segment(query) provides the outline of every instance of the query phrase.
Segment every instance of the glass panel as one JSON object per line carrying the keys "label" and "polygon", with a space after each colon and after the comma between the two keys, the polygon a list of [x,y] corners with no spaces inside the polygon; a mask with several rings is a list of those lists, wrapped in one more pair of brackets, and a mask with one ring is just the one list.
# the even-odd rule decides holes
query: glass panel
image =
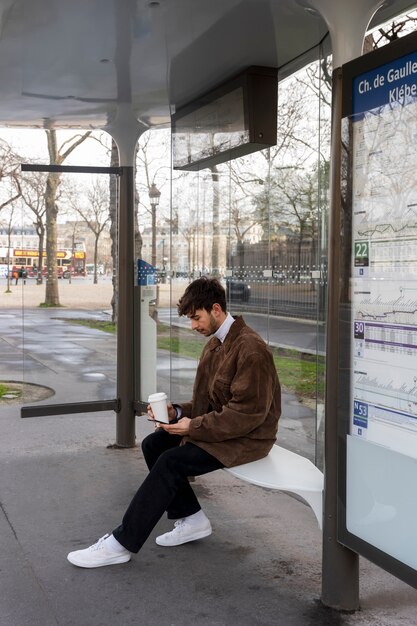
{"label": "glass panel", "polygon": [[228,310],[241,316],[271,345],[282,385],[283,408],[278,437],[279,444],[305,455],[322,467],[323,415],[325,363],[324,358],[329,150],[330,128],[330,83],[324,78],[330,75],[327,61],[323,59],[279,85],[278,146],[196,172],[170,170],[169,135],[167,131],[154,131],[142,139],[138,159],[138,187],[143,200],[140,218],[143,258],[157,267],[157,338],[158,350],[156,386],[174,401],[185,401],[191,398],[195,370],[205,339],[190,330],[190,320],[177,318],[176,303],[190,281],[203,274],[219,277],[227,291]]}
{"label": "glass panel", "polygon": [[142,199],[139,220],[142,237],[142,258],[157,266],[157,389],[168,393],[173,402],[190,400],[197,362],[205,339],[190,330],[190,322],[177,316],[176,305],[187,284],[202,274],[219,276],[227,291],[228,308],[234,314],[243,315],[247,323],[260,333],[272,348],[283,389],[283,409],[278,438],[280,444],[298,452],[322,465],[324,376],[325,372],[324,353],[326,273],[327,262],[326,255],[330,118],[330,85],[323,78],[326,61],[310,66],[279,86],[278,145],[272,148],[197,172],[170,170],[169,132],[154,131],[141,139],[138,160],[138,188]]}
{"label": "glass panel", "polygon": [[[103,133],[97,134],[63,131],[49,131],[49,154],[46,131],[2,131],[2,141],[15,155],[15,173],[21,195],[1,212],[2,251],[9,255],[10,270],[20,272],[1,301],[0,319],[3,344],[0,379],[9,387],[22,389],[21,402],[31,404],[48,397],[49,404],[114,399],[116,395],[116,327],[112,309],[113,285],[113,259],[118,257],[115,239],[117,216],[115,179],[109,180],[109,175],[69,174],[50,174],[42,172],[20,172],[20,163],[50,163],[49,155],[55,153],[55,161],[67,165],[110,165],[110,138]],[[11,186],[3,201],[12,198]]]}
{"label": "glass panel", "polygon": [[[192,172],[173,173],[173,205],[178,225],[178,252],[182,250],[181,257],[178,261],[179,273],[173,280],[173,305],[176,304],[190,282],[202,275],[222,277],[226,262],[226,236],[222,228],[221,211],[221,170],[219,166],[196,173]],[[171,396],[179,401],[187,401],[191,399],[194,376],[200,354],[206,341],[204,337],[192,331],[189,318],[179,318],[175,309],[171,313],[171,344],[174,348],[172,358]],[[175,268],[174,255],[172,261]]]}
{"label": "glass panel", "polygon": [[325,341],[327,306],[328,228],[330,185],[329,175],[330,171],[331,108],[332,88],[331,80],[332,68],[332,56],[322,53],[318,62],[319,70],[318,74],[319,120],[318,130],[319,134],[318,156],[318,174],[317,183],[318,195],[317,218],[317,241],[314,280],[317,296],[317,405],[316,409],[317,417],[316,463],[322,470],[324,465],[324,438],[325,376],[326,364]]}
{"label": "glass panel", "polygon": [[176,232],[175,223],[171,216],[170,183],[170,130],[155,130],[144,133],[140,138],[137,146],[136,165],[136,186],[138,194],[137,232],[135,238],[136,257],[149,274],[143,281],[140,290],[140,315],[141,319],[140,338],[141,354],[140,383],[140,400],[146,402],[149,394],[158,391],[165,391],[169,396],[171,367],[170,337],[171,283],[171,245]]}

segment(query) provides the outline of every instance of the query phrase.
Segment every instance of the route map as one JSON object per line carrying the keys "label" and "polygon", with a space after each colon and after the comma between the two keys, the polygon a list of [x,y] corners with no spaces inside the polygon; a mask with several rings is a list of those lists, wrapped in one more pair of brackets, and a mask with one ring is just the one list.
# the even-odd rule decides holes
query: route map
{"label": "route map", "polygon": [[353,136],[352,193],[352,312],[351,434],[391,448],[417,458],[417,141],[417,53],[413,53],[368,75],[356,78],[356,99],[352,118]]}

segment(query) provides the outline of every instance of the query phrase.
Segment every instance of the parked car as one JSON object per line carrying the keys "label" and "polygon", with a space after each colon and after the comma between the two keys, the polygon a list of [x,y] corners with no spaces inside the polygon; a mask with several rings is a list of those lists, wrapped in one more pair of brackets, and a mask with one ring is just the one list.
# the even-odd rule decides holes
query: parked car
{"label": "parked car", "polygon": [[242,279],[230,278],[226,278],[226,290],[227,300],[231,302],[237,303],[242,302],[248,302],[250,298],[251,288],[249,284]]}

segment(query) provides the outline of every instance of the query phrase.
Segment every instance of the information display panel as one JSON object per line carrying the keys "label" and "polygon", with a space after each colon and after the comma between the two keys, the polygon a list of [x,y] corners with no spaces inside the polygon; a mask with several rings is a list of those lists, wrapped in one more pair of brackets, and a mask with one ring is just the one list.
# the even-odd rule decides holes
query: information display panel
{"label": "information display panel", "polygon": [[174,169],[196,171],[275,145],[277,137],[277,102],[278,84],[276,68],[252,66],[213,90],[200,96],[193,101],[179,108],[172,117],[173,159]]}
{"label": "information display panel", "polygon": [[340,325],[343,350],[348,350],[346,371],[340,375],[339,395],[346,399],[341,403],[340,423],[345,432],[345,452],[340,473],[344,478],[342,504],[339,511],[339,540],[417,587],[417,547],[414,528],[417,513],[417,357],[417,33],[343,66],[343,109],[342,138],[348,154],[344,171],[345,202],[343,206],[345,253],[342,281],[346,286]]}

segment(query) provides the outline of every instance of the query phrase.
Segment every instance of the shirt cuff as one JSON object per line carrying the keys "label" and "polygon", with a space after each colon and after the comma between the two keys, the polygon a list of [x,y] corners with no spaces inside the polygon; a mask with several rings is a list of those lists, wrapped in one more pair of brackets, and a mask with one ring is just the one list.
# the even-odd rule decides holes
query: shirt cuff
{"label": "shirt cuff", "polygon": [[174,410],[175,408],[176,414],[175,421],[177,421],[181,418],[182,412],[182,410],[180,406],[175,404],[173,404]]}

